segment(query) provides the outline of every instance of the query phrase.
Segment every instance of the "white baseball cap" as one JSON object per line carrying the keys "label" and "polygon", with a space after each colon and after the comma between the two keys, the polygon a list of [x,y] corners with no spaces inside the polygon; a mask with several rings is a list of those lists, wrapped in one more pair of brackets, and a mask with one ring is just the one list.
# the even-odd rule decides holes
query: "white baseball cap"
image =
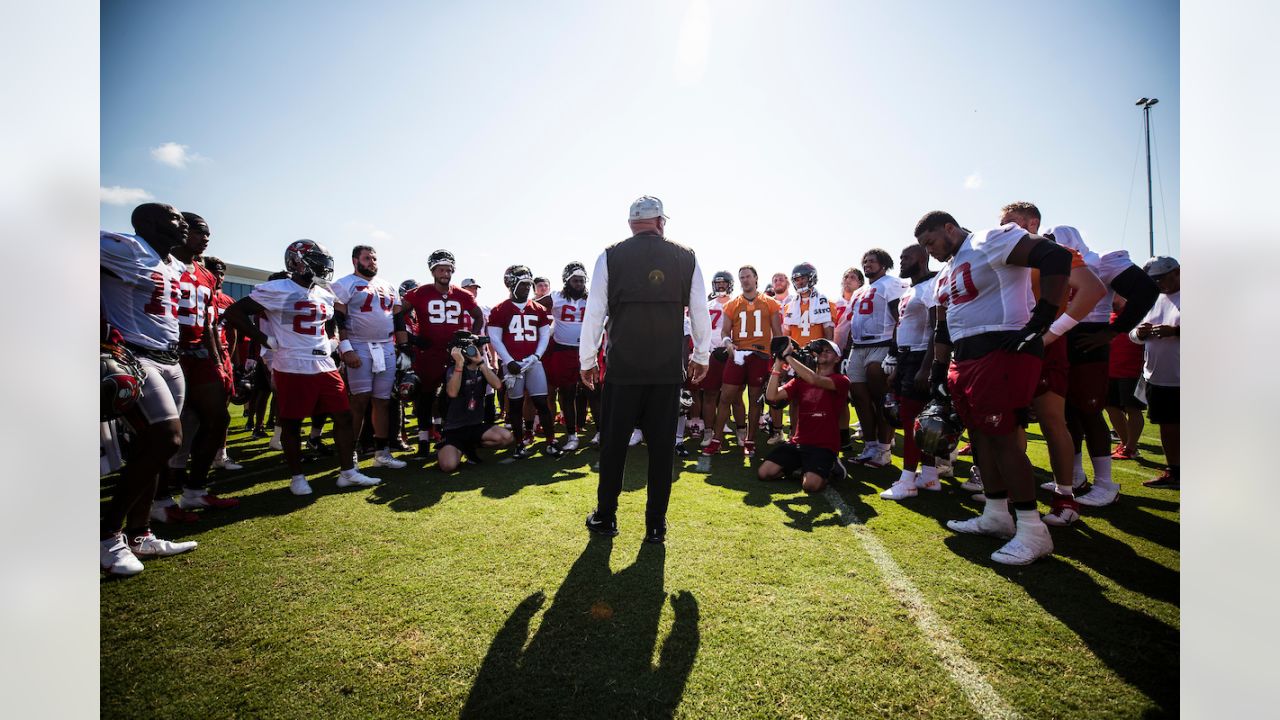
{"label": "white baseball cap", "polygon": [[1165,275],[1180,267],[1177,260],[1168,256],[1156,256],[1147,261],[1142,268],[1152,279],[1156,279]]}
{"label": "white baseball cap", "polygon": [[466,288],[469,287],[481,287],[473,278],[466,278],[461,282],[460,287]]}
{"label": "white baseball cap", "polygon": [[629,220],[641,220],[661,217],[669,219],[664,213],[663,205],[661,200],[655,197],[646,195],[635,200],[630,207]]}

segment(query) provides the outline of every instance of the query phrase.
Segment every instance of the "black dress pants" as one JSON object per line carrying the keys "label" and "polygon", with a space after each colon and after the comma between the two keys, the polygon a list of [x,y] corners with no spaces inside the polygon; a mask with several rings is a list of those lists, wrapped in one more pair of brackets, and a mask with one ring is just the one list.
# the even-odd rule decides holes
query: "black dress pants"
{"label": "black dress pants", "polygon": [[635,427],[643,431],[648,453],[648,472],[646,518],[646,526],[659,526],[665,519],[673,478],[674,447],[679,403],[680,383],[664,384],[626,385],[610,382],[606,379],[603,385],[600,425],[600,464],[597,508],[601,516],[612,517],[616,515],[618,500],[623,487],[623,476],[629,439]]}

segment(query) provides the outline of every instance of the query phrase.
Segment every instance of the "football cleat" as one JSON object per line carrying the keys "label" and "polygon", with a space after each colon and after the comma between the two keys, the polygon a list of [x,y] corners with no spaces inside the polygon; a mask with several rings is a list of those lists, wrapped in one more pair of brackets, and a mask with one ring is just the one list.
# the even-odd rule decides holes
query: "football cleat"
{"label": "football cleat", "polygon": [[883,499],[896,501],[917,496],[918,492],[915,483],[914,478],[901,478],[888,489],[878,495]]}
{"label": "football cleat", "polygon": [[225,448],[221,448],[213,459],[212,466],[215,468],[231,471],[243,470],[243,466],[231,460]]}
{"label": "football cleat", "polygon": [[756,446],[754,441],[744,441],[741,446],[744,456],[748,458],[752,458],[756,457]]}
{"label": "football cleat", "polygon": [[647,527],[643,538],[643,542],[651,544],[661,544],[665,542],[666,530],[665,520],[660,526],[651,526]]}
{"label": "football cleat", "polygon": [[1180,479],[1175,479],[1168,470],[1164,470],[1158,477],[1143,482],[1143,486],[1158,489],[1169,489],[1180,490]]}
{"label": "football cleat", "polygon": [[193,492],[186,491],[177,499],[178,506],[183,510],[190,510],[206,508],[223,509],[238,507],[241,502],[236,498],[222,498],[202,490]]}
{"label": "football cleat", "polygon": [[1048,529],[1042,523],[1037,523],[1028,527],[1019,527],[1017,535],[990,556],[995,562],[1007,565],[1027,565],[1052,553],[1054,548]]}
{"label": "football cleat", "polygon": [[914,479],[914,485],[919,490],[935,491],[940,491],[942,488],[940,481],[936,479],[926,481],[922,473],[918,473]]}
{"label": "football cleat", "polygon": [[1119,485],[1113,484],[1105,487],[1101,485],[1095,484],[1088,492],[1078,496],[1074,499],[1081,505],[1093,507],[1103,507],[1112,504],[1118,499],[1119,491]]}
{"label": "football cleat", "polygon": [[380,483],[380,479],[364,475],[354,468],[351,472],[344,471],[340,471],[336,483],[338,488],[344,488],[356,485],[366,487],[374,486]]}
{"label": "football cleat", "polygon": [[613,537],[619,534],[616,518],[607,518],[597,517],[599,511],[592,511],[586,518],[586,527],[591,534],[609,537]]}
{"label": "football cleat", "polygon": [[518,444],[509,454],[509,459],[524,459],[529,458],[531,454],[527,446],[523,444]]}
{"label": "football cleat", "polygon": [[556,458],[563,456],[564,452],[563,448],[558,447],[550,442],[544,444],[542,450],[542,454],[547,457]]}
{"label": "football cleat", "polygon": [[150,513],[150,517],[154,521],[170,524],[189,523],[194,523],[199,520],[199,516],[180,507],[170,499],[168,502],[153,502]]}
{"label": "football cleat", "polygon": [[686,458],[690,457],[690,453],[683,443],[677,443],[674,450],[676,455],[681,458]]}
{"label": "football cleat", "polygon": [[1043,523],[1056,527],[1066,527],[1080,519],[1079,505],[1074,498],[1056,494],[1050,504],[1050,511],[1043,516]]}
{"label": "football cleat", "polygon": [[864,448],[862,452],[852,460],[852,462],[859,463],[866,463],[879,455],[875,445],[869,443]]}
{"label": "football cleat", "polygon": [[151,558],[171,556],[194,550],[199,544],[195,541],[174,542],[158,539],[151,531],[146,534],[129,539],[129,549],[136,558]]}
{"label": "football cleat", "polygon": [[721,441],[713,438],[706,445],[702,447],[701,451],[702,455],[713,456],[719,453],[721,446]]}
{"label": "football cleat", "polygon": [[597,432],[590,441],[589,445],[594,448],[598,448],[600,444],[600,434],[601,433]]}
{"label": "football cleat", "polygon": [[639,444],[643,439],[643,432],[639,429],[635,429],[631,435],[628,444],[630,446],[635,446]]}
{"label": "football cleat", "polygon": [[971,478],[960,485],[962,489],[969,492],[981,492],[985,489],[982,482],[979,468],[976,466],[971,467]]}
{"label": "football cleat", "polygon": [[767,445],[777,445],[787,441],[780,430],[771,433],[767,440]]}
{"label": "football cleat", "polygon": [[569,434],[561,446],[562,450],[567,452],[577,450],[579,447],[579,438],[577,434]]}
{"label": "football cleat", "polygon": [[1140,458],[1141,456],[1140,452],[1136,449],[1134,451],[1130,452],[1126,450],[1123,444],[1119,444],[1113,452],[1111,456],[1113,460],[1135,460]]}
{"label": "football cleat", "polygon": [[333,448],[319,437],[309,437],[305,443],[305,450],[323,456],[332,456],[334,452]]}
{"label": "football cleat", "polygon": [[269,441],[268,446],[270,450],[279,451],[283,450],[282,442],[279,437],[273,435]]}
{"label": "football cleat", "polygon": [[292,479],[289,488],[290,492],[295,495],[300,496],[310,495],[313,491],[309,483],[304,476],[297,476]]}
{"label": "football cleat", "polygon": [[122,534],[118,533],[100,542],[100,564],[102,571],[110,575],[129,576],[138,574],[144,569],[143,565],[131,551]]}
{"label": "football cleat", "polygon": [[1012,516],[1007,513],[988,514],[984,512],[984,514],[964,520],[950,520],[946,522],[947,527],[956,532],[971,534],[987,535],[1010,540],[1015,535],[1015,524]]}
{"label": "football cleat", "polygon": [[373,465],[379,467],[384,467],[392,469],[400,469],[406,467],[407,463],[394,457],[391,453],[389,449],[382,449],[375,453],[373,459]]}

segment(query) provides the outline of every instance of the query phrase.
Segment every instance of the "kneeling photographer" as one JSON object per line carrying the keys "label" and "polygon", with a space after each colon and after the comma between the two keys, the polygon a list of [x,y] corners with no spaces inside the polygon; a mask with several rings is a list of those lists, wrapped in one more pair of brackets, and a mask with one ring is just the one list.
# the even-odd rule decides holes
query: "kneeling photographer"
{"label": "kneeling photographer", "polygon": [[[849,379],[837,371],[841,359],[839,350],[832,341],[822,338],[813,340],[802,349],[788,338],[774,338],[772,348],[774,362],[765,392],[766,401],[772,404],[790,402],[796,405],[796,424],[792,442],[780,444],[767,457],[758,470],[760,480],[773,480],[799,468],[803,473],[803,489],[809,493],[822,492],[830,479],[845,477],[845,468],[836,460],[841,441],[839,422],[841,407],[848,395]],[[779,388],[780,380],[788,364],[797,376]]]}
{"label": "kneeling photographer", "polygon": [[438,444],[437,457],[439,470],[447,473],[456,470],[464,454],[474,462],[479,462],[477,452],[480,447],[493,448],[512,444],[513,436],[509,430],[486,420],[485,399],[487,388],[498,389],[503,385],[488,362],[487,354],[482,348],[485,338],[479,338],[460,330],[451,343],[450,355],[454,363],[447,371],[445,389],[448,402],[444,416],[442,441]]}

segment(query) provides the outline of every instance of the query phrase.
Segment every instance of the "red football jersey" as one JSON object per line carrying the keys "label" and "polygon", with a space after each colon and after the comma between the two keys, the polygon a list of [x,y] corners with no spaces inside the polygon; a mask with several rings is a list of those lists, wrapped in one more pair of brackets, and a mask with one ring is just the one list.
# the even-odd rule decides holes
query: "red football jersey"
{"label": "red football jersey", "polygon": [[835,390],[825,390],[795,377],[780,388],[785,391],[791,404],[797,408],[797,426],[793,441],[798,444],[822,447],[838,453],[841,441],[838,425],[839,412],[847,400],[850,382],[846,376],[837,372],[829,376],[835,385]]}
{"label": "red football jersey", "polygon": [[404,305],[414,308],[418,325],[417,335],[424,337],[430,342],[432,350],[443,350],[458,330],[465,329],[462,318],[472,308],[476,308],[477,304],[474,297],[469,291],[451,285],[447,293],[443,294],[436,289],[434,285],[424,285],[413,289],[402,298]]}
{"label": "red football jersey", "polygon": [[516,360],[521,360],[533,354],[538,347],[539,328],[550,325],[551,321],[550,311],[544,306],[531,299],[522,305],[518,305],[512,300],[508,299],[493,308],[488,319],[488,326],[501,329],[502,341],[512,358]]}
{"label": "red football jersey", "polygon": [[214,276],[198,262],[193,262],[189,267],[183,270],[181,274],[178,307],[179,335],[179,347],[185,349],[199,349],[203,347],[205,321],[214,317],[211,301],[216,283]]}
{"label": "red football jersey", "polygon": [[212,322],[218,328],[220,345],[225,349],[228,347],[225,324],[221,322],[224,311],[235,302],[234,298],[219,290],[215,292],[212,301]]}

